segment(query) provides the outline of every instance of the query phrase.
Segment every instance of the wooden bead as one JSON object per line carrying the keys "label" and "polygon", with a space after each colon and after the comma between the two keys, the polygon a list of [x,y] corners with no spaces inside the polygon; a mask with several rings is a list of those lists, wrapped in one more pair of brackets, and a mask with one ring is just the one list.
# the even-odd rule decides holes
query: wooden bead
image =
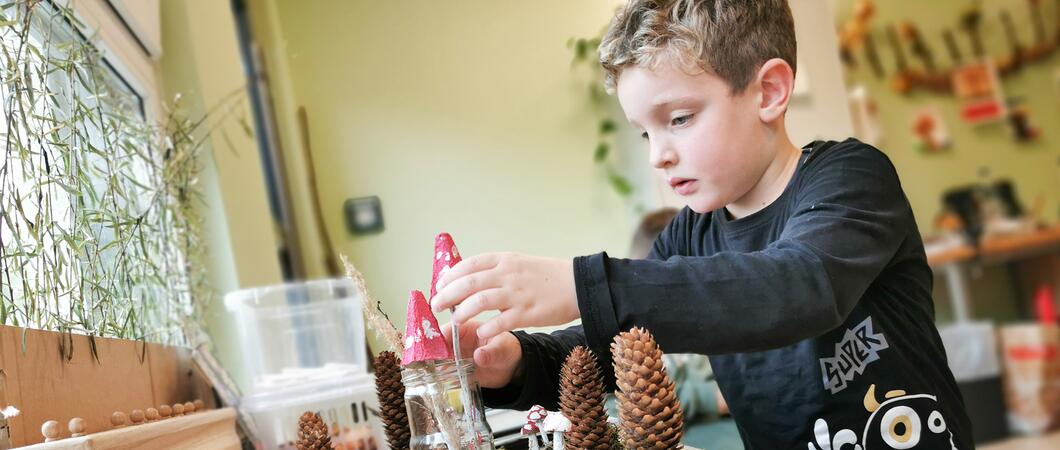
{"label": "wooden bead", "polygon": [[160,416],[158,410],[154,408],[147,408],[145,412],[145,417],[147,421],[154,421],[159,420]]}
{"label": "wooden bead", "polygon": [[85,430],[85,424],[83,419],[78,417],[73,417],[68,423],[68,429],[71,433],[71,437],[79,437],[84,436]]}
{"label": "wooden bead", "polygon": [[45,442],[49,442],[54,441],[59,439],[60,433],[60,427],[58,422],[54,420],[48,420],[42,424],[41,431],[42,434],[45,438]]}
{"label": "wooden bead", "polygon": [[195,405],[191,402],[187,402],[183,404],[184,408],[184,412],[185,414],[189,414],[193,413],[197,410],[196,409]]}
{"label": "wooden bead", "polygon": [[200,399],[196,399],[193,403],[196,411],[203,411],[205,408],[204,402]]}
{"label": "wooden bead", "polygon": [[145,418],[145,414],[143,410],[137,409],[133,409],[130,414],[130,418],[133,424],[136,425],[143,423]]}
{"label": "wooden bead", "polygon": [[161,419],[166,419],[172,416],[172,408],[168,405],[161,405],[159,408],[159,412]]}
{"label": "wooden bead", "polygon": [[172,406],[173,416],[182,416],[184,412],[184,408],[183,404],[177,403]]}
{"label": "wooden bead", "polygon": [[125,413],[120,411],[117,411],[112,414],[110,419],[111,423],[114,428],[118,428],[122,427],[126,425],[127,417]]}

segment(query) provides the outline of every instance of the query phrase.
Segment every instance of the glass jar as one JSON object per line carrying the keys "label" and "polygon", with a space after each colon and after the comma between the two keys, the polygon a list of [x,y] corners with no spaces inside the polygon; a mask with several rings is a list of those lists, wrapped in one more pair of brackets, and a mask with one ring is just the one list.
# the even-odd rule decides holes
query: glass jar
{"label": "glass jar", "polygon": [[474,376],[474,365],[470,359],[461,359],[460,363],[468,377],[470,391],[469,398],[463,398],[455,362],[415,363],[402,369],[402,381],[405,386],[405,400],[411,432],[410,446],[411,450],[494,450],[492,432],[486,420],[479,386]]}

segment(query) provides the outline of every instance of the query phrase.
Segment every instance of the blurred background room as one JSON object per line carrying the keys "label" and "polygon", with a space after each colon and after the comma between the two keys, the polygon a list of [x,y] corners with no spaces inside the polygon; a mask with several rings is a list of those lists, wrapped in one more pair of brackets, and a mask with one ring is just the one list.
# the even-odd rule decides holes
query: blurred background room
{"label": "blurred background room", "polygon": [[[372,359],[389,344],[377,330],[380,317],[404,331],[409,289],[427,290],[436,234],[450,232],[465,255],[503,250],[567,258],[604,251],[614,257],[644,257],[643,242],[658,232],[659,211],[684,206],[650,165],[645,144],[604,89],[595,46],[621,0],[564,1],[94,0],[3,0],[0,15],[4,156],[0,177],[0,409],[0,449],[71,442],[98,433],[100,448],[253,448],[295,448],[304,410],[319,413],[337,448],[387,448]],[[1060,448],[1060,336],[1056,314],[1060,273],[1060,0],[792,0],[800,63],[786,125],[795,144],[856,137],[881,149],[895,164],[923,236],[932,270],[937,324],[982,449]],[[703,450],[743,448],[703,357],[675,355],[666,361],[686,408],[685,442]],[[486,411],[499,448],[526,448],[527,411]],[[143,438],[136,427],[155,427]]]}

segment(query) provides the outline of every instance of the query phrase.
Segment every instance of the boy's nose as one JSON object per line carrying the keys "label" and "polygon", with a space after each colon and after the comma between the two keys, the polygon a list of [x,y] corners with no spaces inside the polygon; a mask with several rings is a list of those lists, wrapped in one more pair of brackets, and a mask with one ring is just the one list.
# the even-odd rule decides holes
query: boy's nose
{"label": "boy's nose", "polygon": [[675,151],[668,146],[661,143],[659,144],[652,143],[650,151],[650,162],[653,167],[659,169],[664,169],[673,166],[677,161],[677,155]]}

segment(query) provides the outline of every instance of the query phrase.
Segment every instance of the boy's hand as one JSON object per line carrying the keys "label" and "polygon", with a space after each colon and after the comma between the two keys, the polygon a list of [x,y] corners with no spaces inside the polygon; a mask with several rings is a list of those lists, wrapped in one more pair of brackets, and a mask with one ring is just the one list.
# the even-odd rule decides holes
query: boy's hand
{"label": "boy's hand", "polygon": [[[479,327],[479,323],[475,321],[468,321],[460,324],[460,332],[461,358],[473,358],[476,367],[475,376],[481,386],[488,388],[499,388],[508,385],[516,375],[522,360],[522,352],[520,343],[514,335],[506,333],[497,336],[487,342],[479,339],[476,332]],[[446,324],[442,327],[442,332],[448,346],[452,347],[452,324]],[[486,345],[479,345],[484,341]]]}
{"label": "boy's hand", "polygon": [[431,301],[434,310],[439,311],[456,306],[452,319],[460,324],[487,310],[498,310],[502,313],[486,321],[477,330],[478,337],[484,341],[508,331],[523,327],[561,325],[577,319],[579,315],[573,272],[573,260],[535,257],[511,253],[494,253],[475,256],[462,261],[441,277],[437,285],[438,292]]}

